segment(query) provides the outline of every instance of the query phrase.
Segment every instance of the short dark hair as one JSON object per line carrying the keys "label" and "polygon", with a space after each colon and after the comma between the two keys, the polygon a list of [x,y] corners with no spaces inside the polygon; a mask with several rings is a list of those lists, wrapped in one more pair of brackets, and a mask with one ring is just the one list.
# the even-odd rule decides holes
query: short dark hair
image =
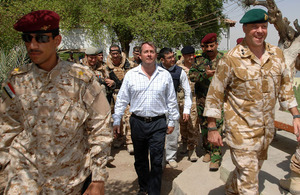
{"label": "short dark hair", "polygon": [[133,51],[138,50],[139,53],[141,51],[141,47],[139,46],[135,46],[133,49]]}
{"label": "short dark hair", "polygon": [[[121,49],[119,45],[114,44],[112,45],[111,45],[109,50],[111,51],[109,52],[112,52],[111,48],[116,47],[119,49],[117,50],[120,54],[121,53]],[[113,51],[115,51],[114,49]]]}
{"label": "short dark hair", "polygon": [[140,47],[142,52],[142,46],[146,44],[147,44],[154,48],[155,52],[156,52],[157,49],[153,42],[144,42],[142,43],[141,43]]}
{"label": "short dark hair", "polygon": [[167,48],[165,47],[161,49],[159,53],[159,59],[163,58],[164,59],[165,59],[165,55],[173,52],[171,48]]}

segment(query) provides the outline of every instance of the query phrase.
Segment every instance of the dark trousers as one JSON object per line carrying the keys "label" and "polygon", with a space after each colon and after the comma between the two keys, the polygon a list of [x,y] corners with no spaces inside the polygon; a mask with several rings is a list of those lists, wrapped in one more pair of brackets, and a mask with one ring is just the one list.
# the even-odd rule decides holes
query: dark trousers
{"label": "dark trousers", "polygon": [[[138,180],[140,188],[140,191],[146,192],[150,195],[160,195],[161,188],[162,170],[162,164],[164,148],[166,132],[167,128],[166,119],[162,118],[148,123],[135,117],[136,116],[130,116],[131,135],[132,139],[134,148],[135,165],[135,169],[138,176]],[[150,171],[149,164],[148,154],[150,150],[150,159],[151,169]]]}

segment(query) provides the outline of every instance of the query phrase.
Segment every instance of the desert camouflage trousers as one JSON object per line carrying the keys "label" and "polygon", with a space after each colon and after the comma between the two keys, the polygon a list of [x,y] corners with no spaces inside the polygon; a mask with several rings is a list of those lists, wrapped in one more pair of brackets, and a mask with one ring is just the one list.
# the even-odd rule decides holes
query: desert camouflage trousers
{"label": "desert camouflage trousers", "polygon": [[267,149],[260,151],[253,151],[241,150],[230,148],[231,157],[232,161],[236,168],[230,174],[225,186],[226,195],[259,195],[258,186],[259,182],[258,181],[258,175],[264,161],[267,157]]}
{"label": "desert camouflage trousers", "polygon": [[298,146],[297,146],[295,154],[292,156],[291,161],[290,167],[291,171],[296,172],[294,173],[300,174],[300,143],[298,143]]}
{"label": "desert camouflage trousers", "polygon": [[[131,135],[131,130],[129,121],[131,114],[129,111],[130,107],[129,105],[128,105],[125,110],[120,125],[121,134],[120,135],[118,138],[114,138],[114,141],[112,142],[123,142],[124,138],[124,135],[125,133],[126,145],[132,144]],[[114,101],[113,102],[111,105],[111,109],[113,115],[114,112],[114,103],[116,102],[117,94],[118,93],[114,93],[113,96]]]}
{"label": "desert camouflage trousers", "polygon": [[179,121],[180,125],[180,131],[182,142],[188,143],[187,144],[188,150],[192,150],[198,145],[198,141],[200,136],[199,125],[199,120],[197,114],[196,99],[197,98],[193,97],[192,102],[192,104],[190,116],[188,121],[186,122],[183,121],[183,111],[184,107],[183,103],[179,103],[180,117]]}
{"label": "desert camouflage trousers", "polygon": [[[204,105],[205,99],[203,98],[199,99],[201,100],[196,100],[198,101],[197,108],[199,120],[201,128],[202,138],[203,147],[205,150],[205,152],[211,155],[211,162],[216,162],[221,161],[222,158],[221,147],[217,146],[215,146],[208,141],[208,131],[207,126],[208,124],[207,119],[208,118],[203,116],[204,109]],[[221,119],[217,119],[216,122],[217,127],[220,134],[222,137],[222,130],[223,120],[223,116]],[[223,115],[223,110],[222,112],[222,117]]]}

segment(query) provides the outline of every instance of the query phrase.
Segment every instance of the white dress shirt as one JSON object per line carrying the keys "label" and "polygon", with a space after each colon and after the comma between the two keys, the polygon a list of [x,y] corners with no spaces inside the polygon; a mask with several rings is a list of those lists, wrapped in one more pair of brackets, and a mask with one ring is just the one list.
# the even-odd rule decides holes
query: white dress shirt
{"label": "white dress shirt", "polygon": [[[192,102],[192,94],[189,82],[187,75],[183,69],[182,70],[180,76],[180,85],[184,91],[184,108],[183,113],[186,114],[190,114],[191,110]],[[167,70],[171,71],[175,68],[176,64],[172,66]],[[163,64],[161,65],[165,68],[166,68]]]}
{"label": "white dress shirt", "polygon": [[178,109],[177,100],[175,93],[172,77],[168,71],[156,65],[156,68],[150,79],[147,76],[142,70],[140,64],[139,66],[128,71],[125,76],[120,90],[118,94],[117,99],[115,106],[115,111],[113,117],[114,121],[113,125],[119,125],[123,114],[127,105],[130,104],[130,112],[138,116],[145,117],[154,117],[166,114],[169,120],[168,126],[174,126],[174,121],[179,119],[179,113]]}

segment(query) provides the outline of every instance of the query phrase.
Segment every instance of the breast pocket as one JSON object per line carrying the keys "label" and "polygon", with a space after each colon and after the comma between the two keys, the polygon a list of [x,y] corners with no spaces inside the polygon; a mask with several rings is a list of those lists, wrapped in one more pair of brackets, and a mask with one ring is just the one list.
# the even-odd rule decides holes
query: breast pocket
{"label": "breast pocket", "polygon": [[272,71],[271,69],[267,75],[265,75],[265,80],[267,80],[269,89],[270,92],[274,92],[276,96],[278,93],[278,92],[280,89],[282,76],[280,71],[277,69],[272,69]]}
{"label": "breast pocket", "polygon": [[250,101],[256,100],[260,98],[261,98],[259,91],[260,89],[261,91],[261,79],[259,76],[259,72],[253,70],[238,68],[234,68],[233,71],[235,76],[232,81],[230,86],[235,96],[236,97],[243,100]]}

